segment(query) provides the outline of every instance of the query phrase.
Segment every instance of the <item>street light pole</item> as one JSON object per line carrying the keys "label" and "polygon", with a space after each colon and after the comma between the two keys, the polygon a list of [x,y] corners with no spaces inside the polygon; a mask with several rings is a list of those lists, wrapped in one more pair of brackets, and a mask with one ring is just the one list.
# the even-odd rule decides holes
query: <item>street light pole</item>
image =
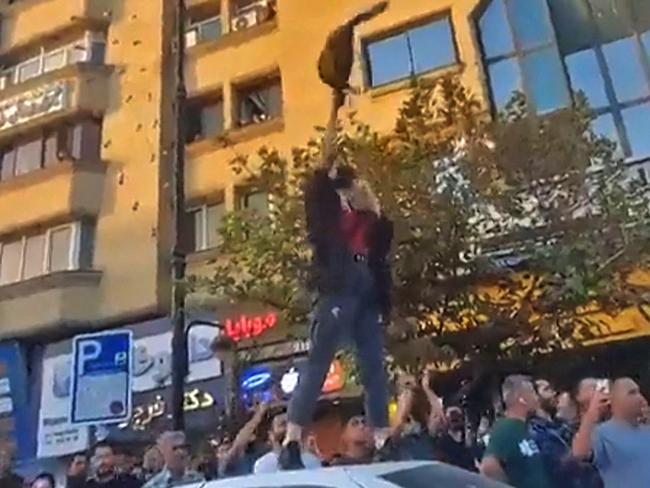
{"label": "street light pole", "polygon": [[185,83],[185,42],[186,6],[184,0],[177,0],[175,16],[176,84],[176,137],[174,167],[173,173],[174,177],[174,217],[175,221],[174,242],[172,252],[172,308],[171,312],[173,323],[172,354],[172,418],[174,430],[184,430],[185,426],[183,405],[187,358],[187,338],[185,332],[185,297],[186,251],[183,245],[183,234],[185,214],[185,110],[187,95]]}

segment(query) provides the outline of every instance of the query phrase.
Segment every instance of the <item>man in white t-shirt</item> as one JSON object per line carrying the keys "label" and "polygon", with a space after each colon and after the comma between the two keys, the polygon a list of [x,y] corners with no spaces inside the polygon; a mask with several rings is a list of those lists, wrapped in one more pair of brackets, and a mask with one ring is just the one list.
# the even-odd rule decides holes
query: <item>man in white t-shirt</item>
{"label": "man in white t-shirt", "polygon": [[[275,416],[272,420],[269,432],[269,440],[272,446],[272,450],[268,453],[260,458],[255,462],[254,469],[254,474],[271,473],[277,472],[281,470],[278,459],[279,454],[282,448],[282,443],[286,435],[287,423],[287,417],[286,413],[282,413]],[[303,450],[301,454],[302,461],[306,469],[314,469],[322,466],[321,460],[311,452]]]}

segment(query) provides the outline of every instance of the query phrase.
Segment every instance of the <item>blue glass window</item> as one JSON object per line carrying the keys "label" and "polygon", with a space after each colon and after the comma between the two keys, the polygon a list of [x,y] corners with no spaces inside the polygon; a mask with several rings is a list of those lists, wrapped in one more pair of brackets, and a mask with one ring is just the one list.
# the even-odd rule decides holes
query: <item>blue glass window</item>
{"label": "blue glass window", "polygon": [[592,108],[599,108],[608,106],[609,102],[605,91],[604,80],[600,69],[595,51],[591,49],[573,54],[565,58],[565,62],[570,79],[571,85],[574,91],[582,91],[586,96],[589,103]]}
{"label": "blue glass window", "polygon": [[618,130],[614,121],[613,115],[609,113],[605,113],[593,119],[592,128],[595,134],[607,138],[617,144],[616,154],[619,158],[623,156]]}
{"label": "blue glass window", "polygon": [[637,43],[635,38],[628,38],[609,43],[603,46],[603,50],[618,102],[625,102],[635,100],[649,95],[648,86],[648,81],[645,76],[638,50]]}
{"label": "blue glass window", "polygon": [[509,0],[510,13],[516,38],[520,48],[525,49],[533,48],[553,42],[553,34],[548,16],[547,8],[545,0]]}
{"label": "blue glass window", "polygon": [[634,106],[622,111],[622,116],[626,131],[630,147],[630,156],[635,159],[650,158],[650,102],[645,104]]}
{"label": "blue glass window", "polygon": [[503,109],[514,94],[514,89],[524,93],[533,109],[540,113],[544,113],[564,107],[571,101],[566,78],[555,41],[546,0],[494,0],[487,5],[478,22],[482,44],[487,64],[487,68],[494,107],[499,111]]}
{"label": "blue glass window", "polygon": [[510,99],[511,99],[514,92],[522,90],[521,75],[518,63],[515,59],[511,58],[495,63],[489,66],[489,75],[492,95],[494,104],[498,110],[503,110]]}
{"label": "blue glass window", "polygon": [[488,6],[485,12],[481,17],[479,21],[479,27],[481,34],[485,56],[490,58],[510,53],[514,51],[514,45],[506,14],[504,0],[493,0]]}
{"label": "blue glass window", "polygon": [[542,50],[534,51],[524,57],[522,63],[523,72],[529,91],[529,95],[537,109],[538,113],[546,113],[567,106],[570,101],[569,93],[566,84],[561,61],[555,48],[547,48]]}
{"label": "blue glass window", "polygon": [[488,73],[494,108],[502,110],[509,98],[508,91],[521,90],[526,95],[532,108],[539,113],[549,112],[568,105],[570,101],[569,92],[583,91],[595,115],[594,130],[619,143],[620,156],[630,159],[650,157],[650,81],[650,0],[491,0],[481,13],[478,22],[486,72]]}
{"label": "blue glass window", "polygon": [[368,52],[371,81],[371,85],[375,86],[384,84],[394,80],[408,77],[411,71],[410,54],[407,40],[405,35],[402,34],[369,44],[367,48]]}
{"label": "blue glass window", "polygon": [[411,28],[400,33],[380,40],[369,42],[366,46],[367,58],[369,69],[370,86],[377,86],[396,81],[455,64],[458,60],[450,21],[447,17],[421,26]]}

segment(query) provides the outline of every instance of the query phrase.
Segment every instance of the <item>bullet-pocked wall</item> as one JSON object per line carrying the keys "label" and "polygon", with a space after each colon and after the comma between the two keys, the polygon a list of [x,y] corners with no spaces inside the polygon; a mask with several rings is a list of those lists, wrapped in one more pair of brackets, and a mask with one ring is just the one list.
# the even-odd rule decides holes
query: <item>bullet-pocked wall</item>
{"label": "bullet-pocked wall", "polygon": [[[0,3],[2,31],[0,54],[5,71],[0,76],[0,92],[2,172],[0,183],[0,287],[0,337],[21,337],[44,333],[65,334],[64,327],[83,328],[102,327],[146,315],[165,314],[168,301],[169,212],[168,181],[174,129],[172,116],[173,78],[167,68],[174,63],[170,53],[174,18],[173,2],[161,0],[26,0]],[[37,107],[30,116],[11,119],[7,117],[21,99]]]}

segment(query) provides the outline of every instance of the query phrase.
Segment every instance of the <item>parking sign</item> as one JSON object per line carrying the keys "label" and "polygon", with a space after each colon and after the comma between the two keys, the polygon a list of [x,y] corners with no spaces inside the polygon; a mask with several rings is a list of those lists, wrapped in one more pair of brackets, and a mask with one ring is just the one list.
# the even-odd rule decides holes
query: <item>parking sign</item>
{"label": "parking sign", "polygon": [[131,414],[132,341],[132,331],[119,330],[76,336],[73,341],[73,349],[71,397],[71,423],[85,425],[122,422],[128,420]]}

